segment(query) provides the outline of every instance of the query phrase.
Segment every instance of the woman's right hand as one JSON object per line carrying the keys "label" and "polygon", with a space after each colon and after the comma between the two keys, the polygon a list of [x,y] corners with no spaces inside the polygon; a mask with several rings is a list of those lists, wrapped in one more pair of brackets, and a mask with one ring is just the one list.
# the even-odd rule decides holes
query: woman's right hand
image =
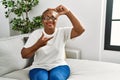
{"label": "woman's right hand", "polygon": [[48,38],[44,36],[44,33],[42,33],[42,35],[38,41],[38,43],[40,46],[41,47],[45,46],[49,40],[51,40],[53,37]]}

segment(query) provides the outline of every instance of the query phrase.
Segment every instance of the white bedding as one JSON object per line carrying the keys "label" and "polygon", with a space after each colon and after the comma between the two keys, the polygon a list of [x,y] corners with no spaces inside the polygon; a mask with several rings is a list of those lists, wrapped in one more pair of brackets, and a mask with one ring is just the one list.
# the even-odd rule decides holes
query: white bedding
{"label": "white bedding", "polygon": [[[68,59],[66,60],[69,65],[71,69],[71,75],[68,80],[120,80],[120,64],[111,63],[105,62],[94,61],[88,60],[82,60],[72,59]],[[5,77],[15,78],[19,80],[29,80],[28,76],[28,72],[29,68],[26,69],[17,71],[11,73],[4,76]]]}
{"label": "white bedding", "polygon": [[67,60],[67,61],[71,68],[72,72],[71,71],[72,75],[70,76],[70,80],[72,79],[73,80],[120,80],[120,64],[111,63],[105,62],[94,61],[88,60],[74,60],[71,59]]}

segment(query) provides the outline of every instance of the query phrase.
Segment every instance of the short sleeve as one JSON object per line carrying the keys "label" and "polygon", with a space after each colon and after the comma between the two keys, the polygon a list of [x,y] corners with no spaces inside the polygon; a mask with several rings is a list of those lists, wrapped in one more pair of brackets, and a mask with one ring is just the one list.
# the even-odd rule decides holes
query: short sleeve
{"label": "short sleeve", "polygon": [[65,27],[64,30],[64,35],[65,41],[69,40],[71,36],[72,27]]}

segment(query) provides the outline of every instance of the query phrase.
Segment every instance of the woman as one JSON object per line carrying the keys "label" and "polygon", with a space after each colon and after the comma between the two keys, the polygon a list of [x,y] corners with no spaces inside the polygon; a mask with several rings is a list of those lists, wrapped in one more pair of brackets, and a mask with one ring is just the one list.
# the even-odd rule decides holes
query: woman
{"label": "woman", "polygon": [[[23,58],[31,58],[34,54],[34,61],[31,67],[31,69],[29,73],[30,80],[67,80],[67,79],[70,75],[70,69],[68,65],[67,64],[64,59],[65,51],[64,49],[66,41],[70,39],[74,38],[80,35],[84,32],[84,29],[77,18],[72,14],[72,12],[62,5],[59,5],[59,6],[53,9],[50,8],[43,12],[42,17],[42,21],[44,28],[42,29],[35,30],[29,37],[28,41],[27,42],[23,48],[21,52]],[[61,28],[56,28],[56,23],[59,16],[61,16],[62,15],[66,15],[70,20],[73,26],[71,29],[71,27],[65,28],[67,27]]]}

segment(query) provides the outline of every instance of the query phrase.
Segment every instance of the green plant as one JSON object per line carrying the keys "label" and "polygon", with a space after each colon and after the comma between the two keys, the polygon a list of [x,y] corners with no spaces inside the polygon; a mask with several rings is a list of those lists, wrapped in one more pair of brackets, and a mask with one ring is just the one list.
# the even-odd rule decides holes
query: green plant
{"label": "green plant", "polygon": [[41,28],[42,26],[41,16],[37,16],[32,18],[34,19],[30,20],[29,16],[29,12],[33,9],[33,6],[34,8],[37,4],[38,6],[39,0],[2,0],[2,4],[4,5],[7,10],[5,13],[6,18],[8,18],[12,12],[13,14],[14,12],[15,16],[10,22],[11,26],[12,24],[12,29],[16,31],[20,31],[22,33],[29,33],[36,29],[37,28]]}

